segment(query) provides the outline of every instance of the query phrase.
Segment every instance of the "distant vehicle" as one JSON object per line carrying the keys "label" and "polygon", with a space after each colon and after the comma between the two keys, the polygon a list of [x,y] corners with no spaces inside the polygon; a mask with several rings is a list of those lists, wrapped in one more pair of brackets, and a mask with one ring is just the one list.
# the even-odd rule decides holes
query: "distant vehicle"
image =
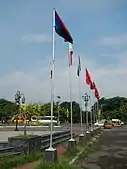
{"label": "distant vehicle", "polygon": [[98,121],[94,124],[96,128],[97,127],[103,127],[105,122],[105,119],[101,119],[103,120]]}
{"label": "distant vehicle", "polygon": [[[38,118],[38,122],[42,125],[47,125],[51,124],[51,116],[41,116]],[[54,125],[58,125],[58,122],[57,117],[53,116],[53,123]]]}
{"label": "distant vehicle", "polygon": [[121,125],[124,125],[124,123],[125,122],[121,121]]}
{"label": "distant vehicle", "polygon": [[113,127],[112,121],[111,120],[107,121],[107,119],[104,124],[104,129],[112,129]]}
{"label": "distant vehicle", "polygon": [[123,124],[121,124],[121,120],[117,119],[113,119],[111,120],[114,127],[119,127]]}
{"label": "distant vehicle", "polygon": [[37,122],[37,116],[31,116],[31,122]]}

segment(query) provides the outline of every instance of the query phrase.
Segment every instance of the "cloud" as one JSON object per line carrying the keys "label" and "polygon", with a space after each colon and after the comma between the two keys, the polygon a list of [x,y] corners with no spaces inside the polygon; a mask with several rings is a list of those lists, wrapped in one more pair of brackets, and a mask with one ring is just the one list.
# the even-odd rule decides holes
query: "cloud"
{"label": "cloud", "polygon": [[52,39],[51,38],[49,35],[43,34],[28,34],[30,35],[22,36],[22,40],[28,43],[50,43]]}
{"label": "cloud", "polygon": [[[35,68],[33,70],[32,68],[25,72],[13,72],[3,77],[1,75],[0,80],[1,78],[0,85],[0,92],[2,97],[12,100],[14,100],[14,96],[16,91],[19,90],[25,94],[27,102],[40,102],[44,103],[45,102],[50,101],[50,57],[47,57],[47,60],[40,61],[35,64]],[[126,96],[127,73],[127,69],[126,67],[127,63],[127,59],[126,58],[127,52],[122,53],[116,54],[116,59],[118,59],[118,63],[114,68],[110,65],[106,67],[103,67],[92,60],[87,56],[82,54],[81,63],[82,63],[81,82],[81,93],[83,94],[86,92],[88,92],[88,88],[85,83],[85,74],[84,70],[86,66],[89,70],[94,81],[95,81],[98,88],[101,96],[110,97],[119,95],[122,96]],[[63,57],[60,58],[56,57],[55,64],[55,96],[60,95],[62,98],[62,100],[69,100],[69,74],[68,63],[67,58]],[[78,101],[78,79],[76,73],[77,70],[78,58],[74,57],[73,65],[71,73],[72,73],[72,97],[73,99]],[[41,63],[43,63],[43,67]]]}
{"label": "cloud", "polygon": [[118,36],[109,36],[105,37],[102,39],[102,43],[107,46],[121,45],[126,45],[127,43],[127,34],[122,34]]}

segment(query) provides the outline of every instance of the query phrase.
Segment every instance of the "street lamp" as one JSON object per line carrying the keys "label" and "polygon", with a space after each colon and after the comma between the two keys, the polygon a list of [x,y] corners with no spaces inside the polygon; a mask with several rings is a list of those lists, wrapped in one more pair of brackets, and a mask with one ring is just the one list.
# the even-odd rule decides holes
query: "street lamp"
{"label": "street lamp", "polygon": [[[15,131],[18,131],[18,118],[20,106],[20,102],[22,102],[22,104],[25,104],[25,98],[24,94],[23,94],[19,91],[17,91],[15,95],[15,103],[17,104],[17,108],[16,121]],[[24,131],[24,133],[25,133],[25,132]]]}
{"label": "street lamp", "polygon": [[83,101],[84,99],[85,104],[86,118],[86,133],[89,133],[89,129],[88,118],[88,108],[87,110],[89,99],[90,101],[90,97],[86,92],[84,96],[82,96]]}
{"label": "street lamp", "polygon": [[59,99],[58,104],[58,125],[60,125],[60,101],[61,97],[59,96],[56,97]]}

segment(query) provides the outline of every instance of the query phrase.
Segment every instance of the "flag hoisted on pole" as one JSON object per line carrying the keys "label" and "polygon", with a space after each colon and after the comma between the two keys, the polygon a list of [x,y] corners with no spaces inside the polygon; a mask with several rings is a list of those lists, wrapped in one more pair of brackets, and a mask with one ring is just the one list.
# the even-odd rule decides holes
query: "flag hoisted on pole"
{"label": "flag hoisted on pole", "polygon": [[72,48],[72,44],[68,43],[68,55],[69,69],[69,83],[70,97],[70,105],[71,119],[71,140],[75,140],[73,138],[73,125],[72,127],[73,123],[73,109],[72,105],[73,107],[72,102],[72,88],[71,75],[72,59],[73,49]]}
{"label": "flag hoisted on pole", "polygon": [[80,113],[81,127],[81,135],[84,136],[83,131],[83,125],[82,122],[83,124],[82,119],[83,118],[82,115],[81,100],[81,80],[80,76],[81,68],[81,64],[80,55],[78,58],[78,65],[77,74],[78,78],[79,90],[79,101]]}
{"label": "flag hoisted on pole", "polygon": [[[95,99],[93,91],[92,93],[93,107],[92,109],[93,113],[93,119],[94,125],[93,126],[95,130],[96,117],[95,113],[96,113],[95,103]],[[93,90],[95,90],[96,86],[93,80]]]}
{"label": "flag hoisted on pole", "polygon": [[52,141],[53,129],[53,110],[54,96],[54,67],[55,53],[55,12],[53,9],[53,24],[52,39],[52,56],[51,69],[50,76],[51,74],[50,78],[51,84],[51,119],[50,134],[50,145],[49,149],[52,150],[53,149],[52,145]]}
{"label": "flag hoisted on pole", "polygon": [[[91,89],[90,93],[91,97],[91,101],[90,102],[92,108],[93,96],[93,91],[95,88],[94,83],[91,79],[90,86],[90,91]],[[91,125],[91,131],[93,131],[94,127],[93,123],[94,117],[94,113],[93,115],[92,109],[90,113]]]}
{"label": "flag hoisted on pole", "polygon": [[54,69],[55,53],[55,32],[61,37],[66,41],[64,42],[68,42],[72,44],[73,44],[73,40],[69,32],[61,18],[58,14],[54,8],[53,11],[53,25],[52,40],[52,57],[51,68],[52,66],[50,74],[51,76],[50,75],[51,87],[51,120],[50,135],[50,145],[49,149],[52,150],[53,150],[52,143],[53,126],[53,111],[54,95]]}
{"label": "flag hoisted on pole", "polygon": [[[85,70],[86,79],[86,83],[90,88],[90,90],[92,90],[92,86],[93,88],[92,84],[92,80],[89,72],[87,68]],[[91,126],[90,130],[93,131],[93,127],[92,129],[93,125],[92,118],[93,120],[92,116],[92,112],[90,109],[90,120]],[[90,100],[90,106],[91,108],[91,103],[92,95],[91,91],[90,92],[89,90]]]}
{"label": "flag hoisted on pole", "polygon": [[72,66],[72,62],[73,50],[72,45],[73,44],[69,43],[69,56],[68,54],[69,67]]}
{"label": "flag hoisted on pole", "polygon": [[100,97],[99,92],[96,86],[95,88],[95,97],[97,100],[97,121],[99,122],[98,112],[99,110],[99,101]]}

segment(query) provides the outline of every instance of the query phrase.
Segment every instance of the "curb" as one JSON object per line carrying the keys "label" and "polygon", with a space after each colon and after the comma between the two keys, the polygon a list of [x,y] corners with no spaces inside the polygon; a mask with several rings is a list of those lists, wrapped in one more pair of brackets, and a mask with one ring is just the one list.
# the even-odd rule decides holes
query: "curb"
{"label": "curb", "polygon": [[[85,148],[77,154],[77,156],[72,159],[69,163],[70,165],[74,164],[82,153],[84,152]],[[93,144],[93,142],[97,140],[101,134],[96,135],[95,138],[94,136],[90,142],[88,142],[88,146],[89,144]],[[86,143],[86,145],[87,145],[87,144]]]}

